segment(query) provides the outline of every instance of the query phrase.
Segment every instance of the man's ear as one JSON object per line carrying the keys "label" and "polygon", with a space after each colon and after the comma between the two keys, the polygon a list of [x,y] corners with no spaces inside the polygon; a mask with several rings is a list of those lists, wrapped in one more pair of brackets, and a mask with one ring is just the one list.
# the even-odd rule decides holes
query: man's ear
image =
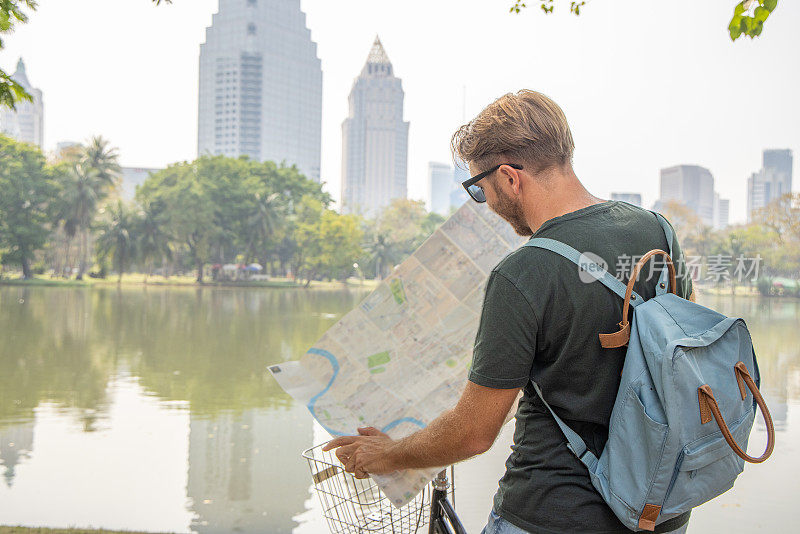
{"label": "man's ear", "polygon": [[508,165],[503,165],[498,171],[502,179],[505,180],[512,190],[514,194],[519,195],[522,189],[522,178],[519,170],[513,168]]}

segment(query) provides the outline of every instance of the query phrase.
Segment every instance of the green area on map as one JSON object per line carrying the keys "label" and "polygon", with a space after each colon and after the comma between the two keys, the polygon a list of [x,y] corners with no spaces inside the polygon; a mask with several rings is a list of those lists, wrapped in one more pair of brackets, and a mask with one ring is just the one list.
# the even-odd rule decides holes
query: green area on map
{"label": "green area on map", "polygon": [[389,286],[395,300],[398,305],[402,305],[407,300],[401,279],[395,278],[389,282]]}
{"label": "green area on map", "polygon": [[381,371],[376,371],[374,368],[378,367],[390,362],[391,358],[390,357],[389,351],[384,351],[379,353],[369,356],[367,360],[368,366],[373,372],[382,372],[383,368]]}

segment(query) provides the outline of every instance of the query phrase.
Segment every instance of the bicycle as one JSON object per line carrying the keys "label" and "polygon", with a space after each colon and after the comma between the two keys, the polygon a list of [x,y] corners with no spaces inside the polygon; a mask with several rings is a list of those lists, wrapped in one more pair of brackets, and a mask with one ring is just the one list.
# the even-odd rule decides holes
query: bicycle
{"label": "bicycle", "polygon": [[[446,469],[440,472],[435,479],[405,506],[397,509],[371,478],[359,479],[346,472],[334,453],[322,450],[323,444],[305,450],[302,455],[308,462],[316,492],[322,506],[322,510],[332,534],[414,534],[427,524],[427,534],[467,534],[455,511],[455,488],[448,478]],[[453,467],[450,474],[454,478]]]}
{"label": "bicycle", "polygon": [[[450,485],[447,475],[447,469],[440,472],[431,484],[433,488],[431,503],[429,526],[429,534],[466,534],[466,530],[455,512],[455,491],[452,492],[453,500],[452,504],[447,497],[447,491]],[[455,480],[453,467],[451,465],[451,477]]]}

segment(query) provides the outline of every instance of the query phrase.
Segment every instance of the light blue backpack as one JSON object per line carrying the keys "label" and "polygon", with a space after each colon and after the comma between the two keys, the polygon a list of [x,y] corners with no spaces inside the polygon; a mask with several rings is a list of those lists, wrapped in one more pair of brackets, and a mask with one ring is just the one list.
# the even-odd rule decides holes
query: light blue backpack
{"label": "light blue backpack", "polygon": [[[565,257],[624,299],[623,314],[619,332],[600,335],[601,346],[610,348],[628,345],[620,385],[611,416],[608,440],[599,458],[589,451],[582,439],[561,420],[547,403],[539,386],[534,382],[534,388],[564,433],[570,449],[588,469],[593,485],[622,522],[633,531],[654,530],[657,525],[686,512],[730,489],[746,462],[758,463],[766,460],[774,448],[774,432],[772,420],[758,389],[759,373],[750,336],[743,319],[728,317],[675,295],[675,272],[670,253],[659,250],[649,251],[634,267],[627,286],[598,264],[559,241],[535,237],[525,244],[555,252]],[[644,302],[632,289],[642,266],[653,256],[664,256],[666,265],[657,283],[656,296]],[[759,459],[746,455],[748,438],[754,422],[756,405],[761,408],[768,432],[767,449]],[[671,247],[673,230],[662,216],[656,214]],[[633,320],[628,320],[629,306],[633,308]]]}

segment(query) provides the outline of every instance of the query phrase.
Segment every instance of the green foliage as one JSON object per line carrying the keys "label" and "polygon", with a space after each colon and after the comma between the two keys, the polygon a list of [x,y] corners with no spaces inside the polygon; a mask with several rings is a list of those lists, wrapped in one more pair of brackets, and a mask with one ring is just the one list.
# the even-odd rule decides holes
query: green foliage
{"label": "green foliage", "polygon": [[[733,16],[728,27],[731,39],[735,40],[744,35],[754,38],[762,33],[764,23],[777,6],[778,0],[744,0],[735,6]],[[539,5],[541,10],[546,14],[553,13],[555,5],[555,0],[540,0]],[[509,12],[518,14],[527,7],[526,0],[515,0],[514,4],[510,7]],[[576,15],[580,15],[581,9],[587,1],[570,1],[570,12]]]}
{"label": "green foliage", "polygon": [[303,258],[297,240],[297,224],[309,221],[308,203],[315,203],[320,212],[331,203],[330,196],[316,183],[300,174],[296,167],[277,166],[272,162],[256,162],[243,157],[204,156],[193,162],[176,164],[149,177],[137,191],[137,200],[143,208],[149,221],[150,244],[141,250],[154,250],[149,257],[152,261],[166,256],[168,250],[177,258],[186,255],[197,272],[197,281],[203,281],[203,266],[212,261],[217,263],[258,261],[265,266],[275,259],[283,265],[292,264],[296,269]]}
{"label": "green foliage", "polygon": [[[120,275],[136,267],[151,275],[156,265],[166,273],[196,269],[196,280],[202,283],[208,263],[260,263],[272,274],[300,276],[305,279],[345,279],[353,273],[353,263],[363,261],[363,268],[382,276],[414,250],[444,221],[441,216],[426,213],[422,202],[397,199],[374,220],[366,221],[355,215],[341,215],[330,209],[331,199],[320,184],[306,178],[294,167],[278,166],[271,162],[256,162],[244,157],[204,156],[192,162],[177,163],[151,175],[137,189],[135,203],[123,203],[117,197],[119,173],[116,150],[99,137],[48,167],[38,148],[0,137],[0,252],[7,263],[22,263],[24,276],[29,277],[34,263],[41,267],[49,264],[56,273],[72,272],[70,259],[80,258],[79,279],[95,261],[103,269],[110,267]],[[73,242],[77,238],[77,255]]]}
{"label": "green foliage", "polygon": [[[555,0],[541,0],[539,4],[541,9],[545,14],[549,14],[553,12],[555,6],[554,5]],[[580,10],[586,3],[586,1],[570,1],[570,12],[576,15],[580,15]],[[508,10],[512,13],[520,13],[522,9],[527,7],[525,0],[516,0],[514,5]]]}
{"label": "green foliage", "polygon": [[89,144],[70,154],[67,159],[58,165],[62,194],[54,202],[57,220],[70,240],[77,234],[79,238],[80,260],[77,279],[81,279],[88,266],[89,244],[89,235],[91,227],[102,204],[116,188],[120,171],[117,149],[110,147],[107,140],[99,136],[91,139]]}
{"label": "green foliage", "polygon": [[[11,32],[13,31],[16,24],[25,24],[28,20],[28,16],[25,11],[26,8],[30,10],[35,10],[38,3],[34,0],[0,0],[0,36]],[[12,79],[8,73],[0,69],[0,106],[8,107],[12,109],[16,109],[15,103],[24,100],[31,101],[32,97],[17,82]],[[0,38],[0,50],[4,49],[4,41]]]}
{"label": "green foliage", "polygon": [[15,263],[21,265],[24,279],[32,277],[31,264],[37,251],[43,248],[49,234],[50,202],[57,192],[57,187],[49,170],[45,165],[45,158],[37,147],[16,141],[4,136],[0,136],[0,250],[3,250],[2,263]]}
{"label": "green foliage", "polygon": [[303,206],[307,216],[297,226],[297,241],[299,248],[303,250],[303,260],[300,266],[304,271],[308,280],[321,276],[331,279],[345,280],[354,269],[353,264],[363,253],[361,246],[363,235],[360,218],[356,215],[341,215],[331,209],[322,209],[321,203],[312,199],[306,199]]}
{"label": "green foliage", "polygon": [[375,219],[367,221],[365,230],[366,240],[365,248],[366,256],[362,262],[365,268],[370,272],[374,270],[376,278],[382,278],[388,275],[392,267],[403,260],[421,245],[424,240],[432,234],[445,219],[440,215],[426,212],[424,202],[405,199],[394,199]]}
{"label": "green foliage", "polygon": [[744,0],[736,5],[733,16],[728,27],[731,39],[736,41],[740,36],[745,35],[751,38],[758,36],[762,33],[764,23],[777,6],[778,0]]}
{"label": "green foliage", "polygon": [[99,238],[96,243],[98,254],[98,261],[105,264],[104,260],[111,258],[112,262],[112,268],[117,271],[120,282],[123,274],[137,257],[139,244],[138,237],[140,235],[143,218],[134,208],[119,200],[114,204],[108,207],[105,211],[105,219],[101,222]]}

